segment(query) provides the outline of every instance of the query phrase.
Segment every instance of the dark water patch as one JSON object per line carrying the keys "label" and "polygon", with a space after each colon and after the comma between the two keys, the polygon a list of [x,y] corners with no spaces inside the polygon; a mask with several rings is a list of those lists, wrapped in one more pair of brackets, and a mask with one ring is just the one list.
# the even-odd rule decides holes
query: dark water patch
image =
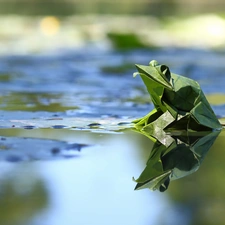
{"label": "dark water patch", "polygon": [[62,129],[67,127],[63,125],[62,125],[53,125],[52,128],[57,129]]}
{"label": "dark water patch", "polygon": [[91,128],[98,128],[102,125],[99,123],[93,123],[86,125]]}
{"label": "dark water patch", "polygon": [[60,153],[60,149],[56,147],[53,147],[51,150],[52,154],[56,154]]}
{"label": "dark water patch", "polygon": [[18,137],[8,137],[3,140],[0,140],[0,161],[15,162],[31,161],[38,160],[50,160],[67,158],[78,157],[80,153],[84,148],[91,147],[89,144],[79,143],[69,143],[62,141],[58,141],[43,139]]}
{"label": "dark water patch", "polygon": [[30,130],[28,129],[33,129],[37,127],[31,125],[27,125],[22,128],[26,129]]}
{"label": "dark water patch", "polygon": [[121,126],[130,124],[130,122],[122,122],[118,123],[118,126]]}
{"label": "dark water patch", "polygon": [[10,156],[6,156],[5,159],[8,163],[9,162],[15,163],[20,162],[24,160],[23,158],[17,155],[8,155]]}
{"label": "dark water patch", "polygon": [[71,150],[75,150],[80,151],[84,148],[90,146],[90,145],[85,144],[73,143],[72,144],[68,144],[67,148],[65,149]]}

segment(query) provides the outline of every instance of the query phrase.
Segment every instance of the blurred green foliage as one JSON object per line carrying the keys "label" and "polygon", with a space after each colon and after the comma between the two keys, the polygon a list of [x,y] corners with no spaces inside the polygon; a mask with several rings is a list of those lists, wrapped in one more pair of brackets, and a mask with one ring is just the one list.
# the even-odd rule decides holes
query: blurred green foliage
{"label": "blurred green foliage", "polygon": [[134,49],[147,48],[147,45],[146,45],[140,40],[138,36],[133,33],[108,33],[108,37],[111,41],[115,49],[120,50],[127,50]]}
{"label": "blurred green foliage", "polygon": [[122,75],[127,73],[129,72],[133,73],[132,72],[134,69],[134,64],[132,63],[123,63],[123,64],[116,66],[108,66],[106,65],[101,67],[101,69],[103,73],[116,74]]}
{"label": "blurred green foliage", "polygon": [[176,14],[184,14],[189,15],[194,13],[219,12],[223,12],[224,2],[217,0],[212,2],[208,0],[205,1],[201,0],[197,0],[193,2],[186,0],[181,1],[177,0],[156,0],[150,1],[146,0],[134,1],[135,0],[127,1],[121,1],[119,2],[103,0],[91,0],[87,1],[77,0],[73,1],[71,0],[67,1],[53,0],[10,0],[6,1],[2,0],[0,2],[0,14],[11,14],[34,15],[68,15],[82,13],[89,13],[112,14],[135,14],[156,15],[161,17],[169,15],[173,16]]}
{"label": "blurred green foliage", "polygon": [[[16,168],[17,172],[18,172],[16,177],[10,176],[10,174],[6,177],[0,179],[0,224],[9,225],[23,225],[28,223],[32,219],[33,219],[36,214],[42,210],[47,206],[48,198],[46,190],[43,182],[33,173],[33,175],[29,174],[32,170],[29,172],[22,170],[19,164]],[[26,177],[24,177],[24,173],[26,173]]]}

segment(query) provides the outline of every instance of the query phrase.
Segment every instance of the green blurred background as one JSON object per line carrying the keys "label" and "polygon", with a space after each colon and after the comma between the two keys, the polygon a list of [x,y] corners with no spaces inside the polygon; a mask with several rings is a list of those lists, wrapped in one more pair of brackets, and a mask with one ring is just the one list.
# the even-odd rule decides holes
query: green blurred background
{"label": "green blurred background", "polygon": [[[67,0],[62,1],[58,0],[0,0],[0,54],[27,53],[34,53],[52,50],[63,49],[79,48],[91,43],[103,47],[109,47],[113,42],[113,47],[126,46],[123,48],[137,47],[150,47],[154,48],[163,47],[180,47],[211,48],[222,49],[225,45],[225,19],[224,15],[225,3],[220,0],[215,1],[191,0],[174,1],[164,0],[159,1],[145,0],[136,1],[130,0],[119,1],[99,0],[91,0],[87,1],[77,0]],[[114,34],[136,35],[132,39],[131,44],[126,44],[127,40],[131,40],[131,36],[127,36],[126,42],[118,43],[118,36]],[[125,37],[119,36],[119,40]]]}
{"label": "green blurred background", "polygon": [[164,16],[173,15],[186,15],[204,13],[224,13],[224,1],[219,0],[213,1],[205,0],[141,0],[137,1],[131,0],[116,1],[104,0],[90,0],[86,1],[80,0],[36,0],[0,0],[0,14],[9,14],[32,15],[44,15],[49,14],[56,15],[70,15],[82,13],[99,13],[104,14],[108,13],[119,14],[134,14]]}

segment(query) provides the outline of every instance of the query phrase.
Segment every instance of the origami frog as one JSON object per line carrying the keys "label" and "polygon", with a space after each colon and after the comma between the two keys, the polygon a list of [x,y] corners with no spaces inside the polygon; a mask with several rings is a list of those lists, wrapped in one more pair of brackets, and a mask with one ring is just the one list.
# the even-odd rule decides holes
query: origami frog
{"label": "origami frog", "polygon": [[155,108],[150,113],[143,117],[134,121],[136,128],[148,131],[153,131],[156,133],[160,130],[175,130],[198,131],[217,130],[222,128],[222,127],[212,109],[198,83],[195,81],[186,77],[171,73],[169,69],[166,65],[161,65],[156,61],[154,60],[149,63],[149,66],[140,65],[136,65],[138,72],[133,75],[140,75],[150,95]]}

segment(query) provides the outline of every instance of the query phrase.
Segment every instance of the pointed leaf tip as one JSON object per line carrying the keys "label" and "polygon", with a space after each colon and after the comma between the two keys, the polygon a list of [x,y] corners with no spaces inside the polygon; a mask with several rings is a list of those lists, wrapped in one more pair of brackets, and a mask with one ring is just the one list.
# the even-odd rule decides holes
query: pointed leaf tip
{"label": "pointed leaf tip", "polygon": [[134,72],[133,75],[133,77],[137,77],[135,76],[140,75],[140,73],[136,72]]}

